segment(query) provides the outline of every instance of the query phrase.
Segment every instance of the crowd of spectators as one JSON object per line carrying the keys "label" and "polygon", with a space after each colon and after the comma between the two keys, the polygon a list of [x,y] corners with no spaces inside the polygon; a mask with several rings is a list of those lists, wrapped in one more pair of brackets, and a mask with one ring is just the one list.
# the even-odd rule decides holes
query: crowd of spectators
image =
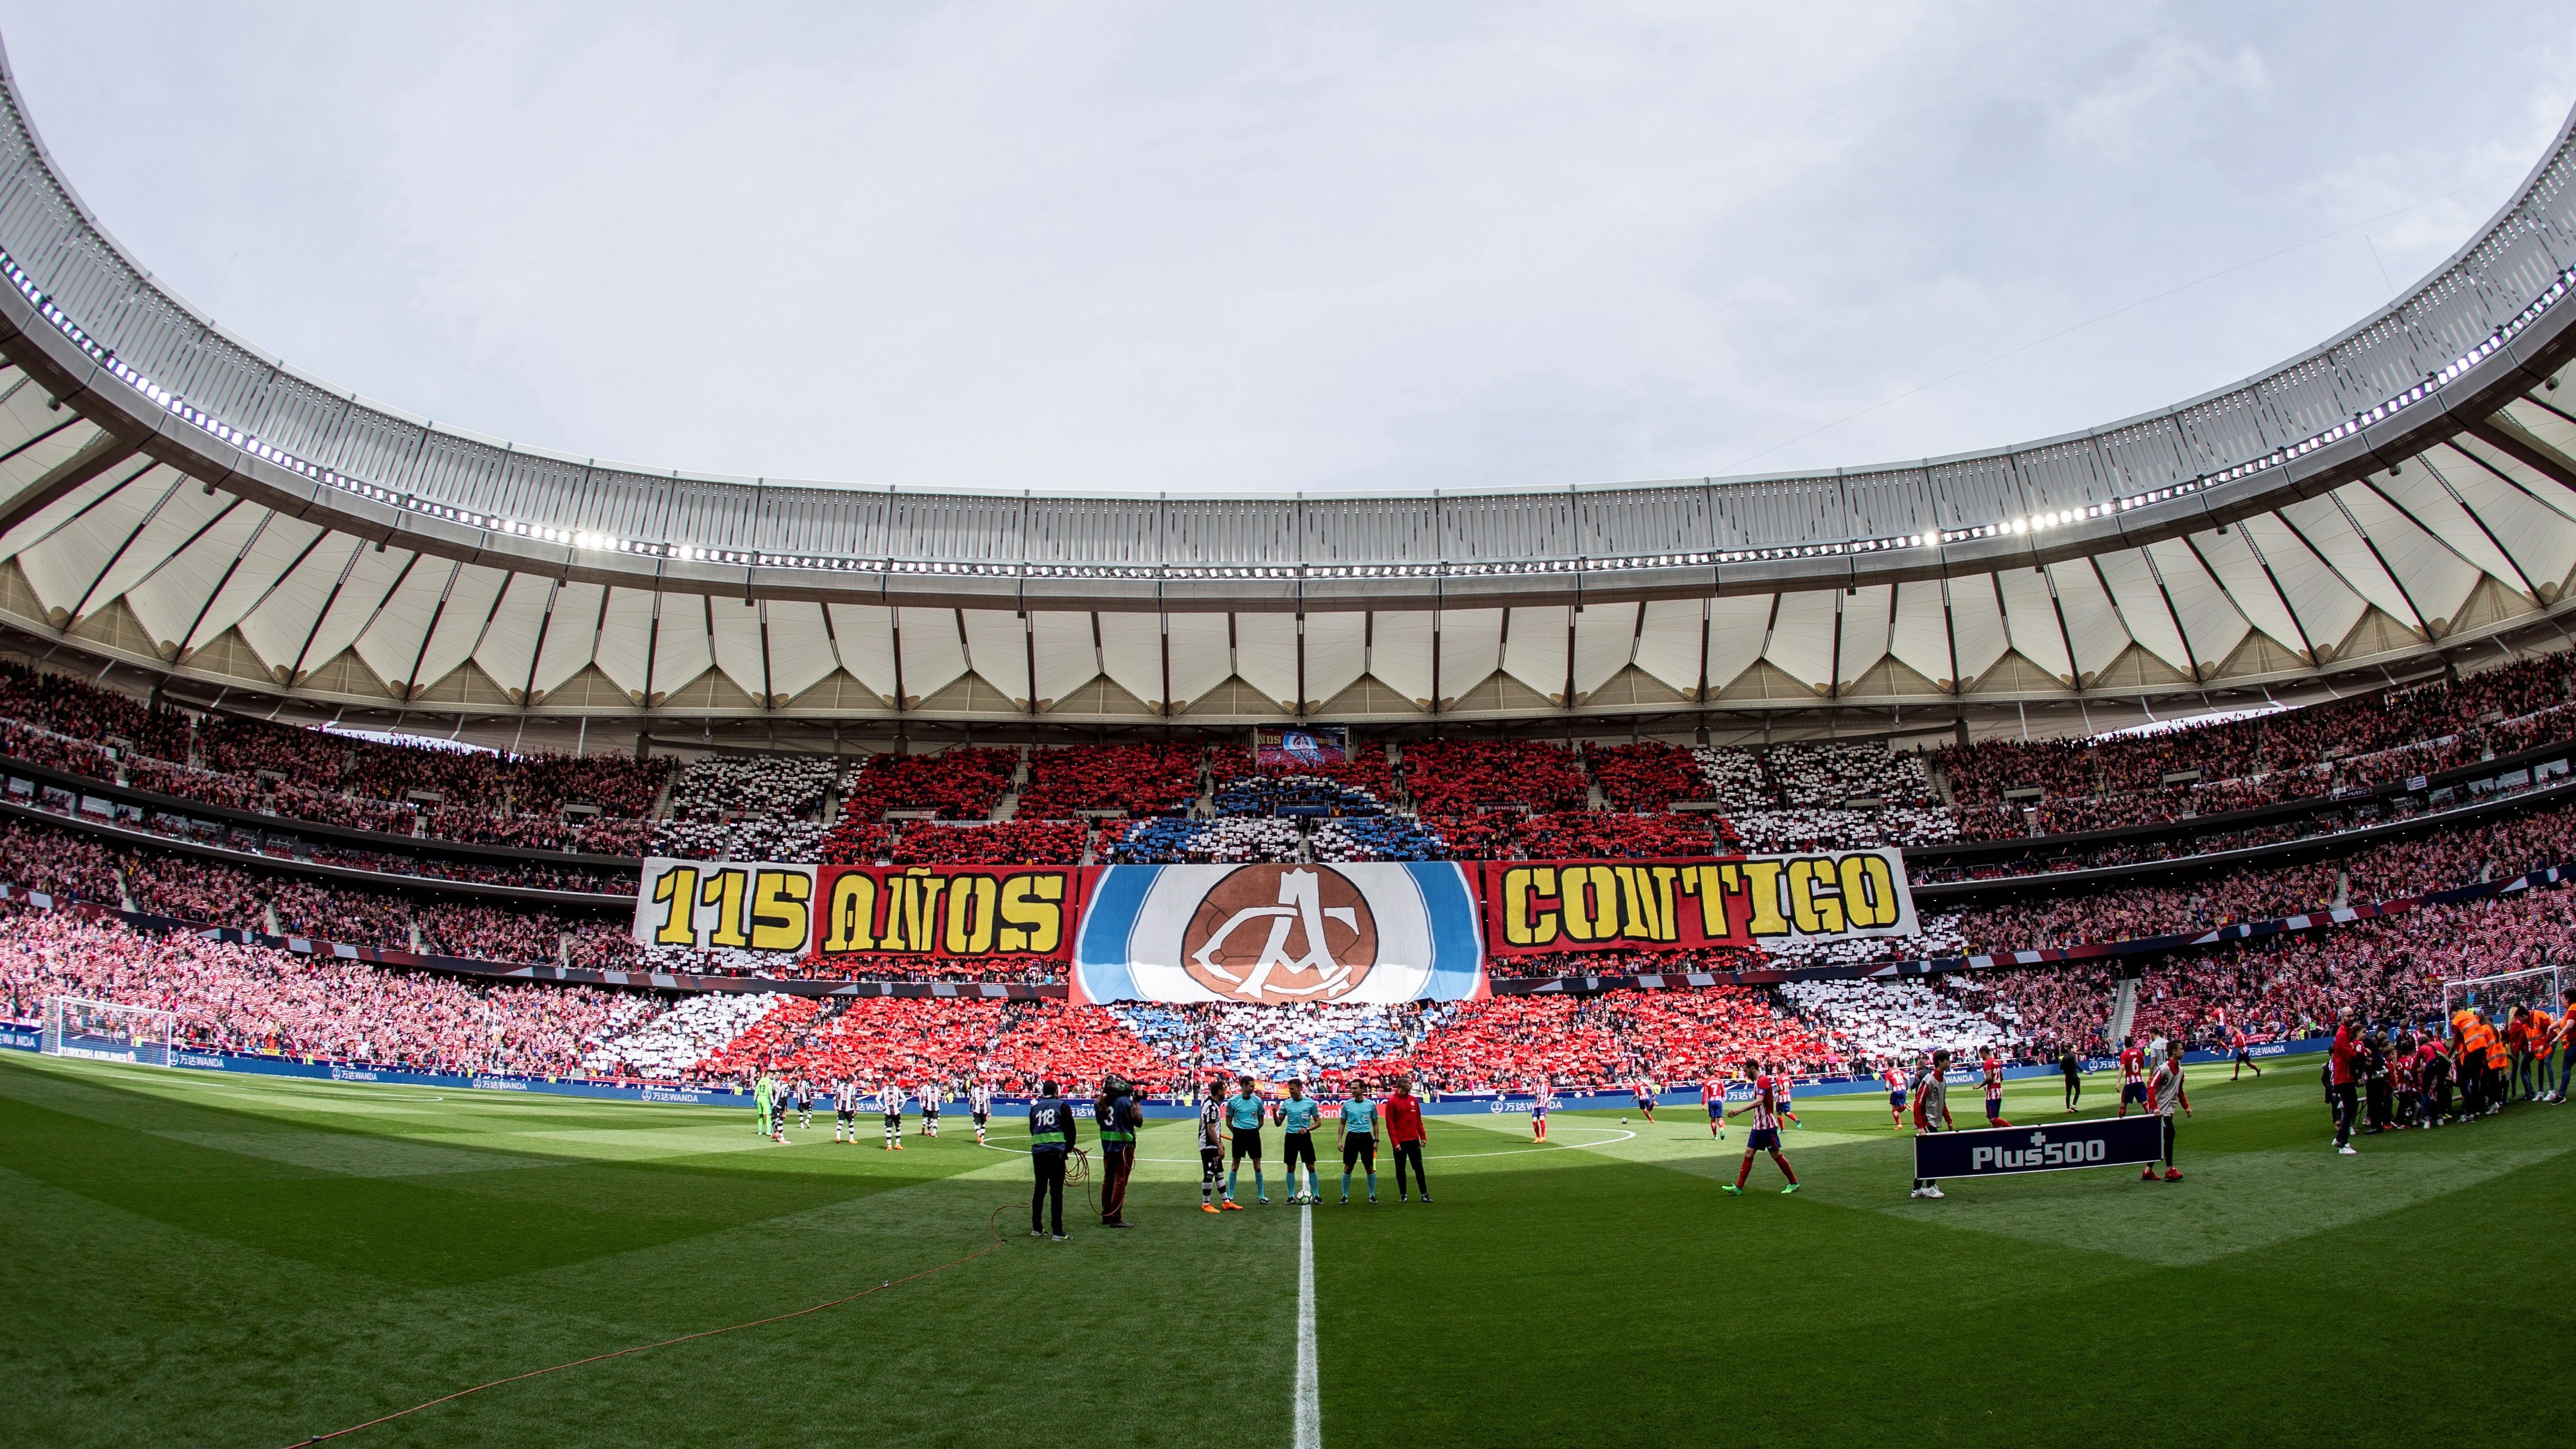
{"label": "crowd of spectators", "polygon": [[[722,822],[668,818],[655,822],[648,846],[651,856],[673,859],[815,863],[823,861],[828,828],[818,823],[787,817],[751,816]],[[885,827],[872,827],[881,834]]]}
{"label": "crowd of spectators", "polygon": [[671,780],[667,814],[671,821],[719,822],[736,815],[783,821],[813,818],[836,790],[843,760],[832,756],[781,756],[741,757],[709,756],[688,764]]}
{"label": "crowd of spectators", "polygon": [[[2576,708],[2569,705],[2570,680],[2576,678],[2576,651],[2525,659],[2458,679],[2214,723],[2092,739],[2034,742],[1987,740],[1943,749],[1936,758],[1955,804],[2002,804],[2005,791],[2037,788],[2049,803],[2042,822],[2049,833],[2154,822],[2406,779],[2474,762],[2489,751],[2508,753],[2576,736]],[[2116,796],[2080,813],[2060,803]]]}
{"label": "crowd of spectators", "polygon": [[1657,741],[1641,741],[1632,743],[1590,746],[1584,756],[1585,764],[1611,810],[1625,812],[1666,811],[1675,800],[1700,800],[1702,784],[1692,751]]}
{"label": "crowd of spectators", "polygon": [[327,940],[345,944],[409,950],[413,946],[411,909],[402,897],[378,891],[345,888],[332,883],[298,876],[278,876],[256,884],[265,891],[277,932],[290,936]]}
{"label": "crowd of spectators", "polygon": [[660,1006],[650,995],[561,986],[487,985],[213,941],[184,933],[152,934],[51,911],[0,915],[0,984],[14,1017],[31,1018],[47,995],[66,995],[175,1012],[179,1043],[203,1049],[264,1052],[441,1072],[572,1073],[597,1043],[631,1028]]}
{"label": "crowd of spectators", "polygon": [[535,909],[453,901],[424,901],[414,905],[412,913],[421,951],[431,955],[509,963],[560,964],[564,921],[553,913]]}
{"label": "crowd of spectators", "polygon": [[0,717],[24,722],[63,737],[98,744],[115,744],[144,756],[173,761],[186,759],[191,726],[185,713],[165,706],[157,708],[117,691],[103,688],[71,675],[33,668],[14,661],[0,661]]}
{"label": "crowd of spectators", "polygon": [[115,854],[90,836],[0,820],[0,876],[27,889],[121,908],[124,896]]}
{"label": "crowd of spectators", "polygon": [[1009,789],[1018,765],[1016,751],[986,747],[958,747],[927,754],[892,752],[865,756],[850,778],[840,811],[845,820],[877,822],[890,810],[927,811],[940,820],[987,820]]}
{"label": "crowd of spectators", "polygon": [[1992,1050],[2009,1056],[2028,1041],[2008,1003],[1988,1012],[1970,1008],[1935,981],[1815,980],[1787,982],[1778,988],[1782,996],[1826,1035],[1836,1057],[1855,1064],[1890,1059],[1909,1061],[1937,1049],[1962,1054]]}
{"label": "crowd of spectators", "polygon": [[1704,796],[1729,814],[1773,809],[1781,803],[1763,767],[1760,756],[1742,748],[1698,746],[1692,752],[1704,786]]}
{"label": "crowd of spectators", "polygon": [[1083,811],[1124,810],[1133,815],[1175,814],[1188,810],[1200,793],[1200,747],[1194,743],[1164,742],[1032,749],[1027,756],[1027,783],[1020,789],[1016,816],[1034,819],[1068,819]]}
{"label": "crowd of spectators", "polygon": [[710,992],[685,998],[670,1009],[644,1020],[632,1029],[602,1041],[582,1054],[581,1069],[595,1076],[634,1077],[658,1081],[694,1081],[701,1061],[749,1032],[764,1015],[792,998],[780,994]]}
{"label": "crowd of spectators", "polygon": [[1131,1033],[1161,1056],[1188,1069],[1196,1079],[1247,1074],[1267,1083],[1295,1079],[1317,1086],[1337,1080],[1358,1063],[1397,1055],[1419,1036],[1422,1011],[1418,1005],[1327,1005],[1306,1003],[1277,1006],[1212,1003],[1175,1004],[1115,1003],[1107,1008]]}
{"label": "crowd of spectators", "polygon": [[1814,807],[1749,811],[1725,817],[1741,850],[1753,853],[1783,853],[1823,849],[1854,849],[1944,844],[1959,839],[1959,820],[1949,806],[1894,806],[1878,811]]}
{"label": "crowd of spectators", "polygon": [[1374,861],[1424,861],[1448,859],[1448,842],[1435,828],[1406,816],[1379,816],[1328,820],[1317,827],[1307,844],[1313,860],[1336,863]]}
{"label": "crowd of spectators", "polygon": [[895,835],[889,858],[893,865],[1077,864],[1083,859],[1088,826],[1080,821],[1014,819],[983,824],[909,823]]}
{"label": "crowd of spectators", "polygon": [[1294,821],[1267,816],[1230,816],[1213,819],[1150,817],[1119,822],[1103,832],[1098,858],[1104,864],[1278,862],[1300,860],[1304,841]]}
{"label": "crowd of spectators", "polygon": [[1571,751],[1545,742],[1520,740],[1447,740],[1405,745],[1402,763],[1404,788],[1420,814],[1431,816],[1467,815],[1489,805],[1518,806],[1536,812],[1583,809],[1590,789]]}
{"label": "crowd of spectators", "polygon": [[1549,860],[1553,859],[1706,857],[1715,851],[1711,822],[1703,816],[1663,812],[1627,813],[1564,810],[1517,819],[1503,813],[1485,817],[1508,825],[1512,836],[1508,849],[1473,858]]}
{"label": "crowd of spectators", "polygon": [[1893,751],[1885,745],[1788,743],[1771,746],[1762,759],[1783,804],[1794,808],[1835,806],[1851,799],[1876,799],[1887,805],[1920,805],[1935,798],[1920,755]]}
{"label": "crowd of spectators", "polygon": [[1343,759],[1327,755],[1286,762],[1261,763],[1253,750],[1237,745],[1212,746],[1208,755],[1208,772],[1215,785],[1214,807],[1219,814],[1263,814],[1289,810],[1304,813],[1372,814],[1381,812],[1396,794],[1391,763],[1381,745],[1358,746]]}

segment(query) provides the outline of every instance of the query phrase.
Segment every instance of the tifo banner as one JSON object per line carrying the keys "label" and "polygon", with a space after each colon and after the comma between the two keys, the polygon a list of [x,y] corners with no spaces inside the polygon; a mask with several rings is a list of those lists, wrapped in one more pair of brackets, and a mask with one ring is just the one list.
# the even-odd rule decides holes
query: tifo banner
{"label": "tifo banner", "polygon": [[823,867],[816,947],[822,961],[857,967],[872,955],[919,954],[1012,961],[1063,957],[1070,947],[1080,879],[1077,868],[1060,866],[879,867]]}
{"label": "tifo banner", "polygon": [[1425,999],[1461,999],[1484,994],[1483,956],[1475,898],[1466,867],[1449,862],[1421,863],[1190,865],[1115,865],[1087,871],[1073,972],[1074,1000],[1396,1003]]}
{"label": "tifo banner", "polygon": [[1915,1139],[1915,1177],[1932,1179],[1953,1179],[2094,1167],[2137,1165],[2161,1159],[2161,1119],[2143,1114],[2135,1117],[2095,1119],[2027,1127],[2010,1127],[1918,1135]]}
{"label": "tifo banner", "polygon": [[1798,940],[1914,935],[1918,928],[1900,850],[1878,850],[1692,860],[1481,862],[1487,949],[1499,956],[1572,951],[1772,945]]}
{"label": "tifo banner", "polygon": [[783,960],[803,955],[812,944],[817,866],[768,862],[715,862],[649,858],[643,860],[633,926],[634,939],[645,945],[778,953]]}

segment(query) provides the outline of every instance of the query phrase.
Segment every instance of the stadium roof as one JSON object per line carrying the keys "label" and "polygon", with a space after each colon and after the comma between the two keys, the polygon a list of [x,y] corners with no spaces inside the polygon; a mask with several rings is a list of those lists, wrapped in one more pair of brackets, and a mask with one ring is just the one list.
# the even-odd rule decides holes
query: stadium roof
{"label": "stadium roof", "polygon": [[2555,627],[2576,569],[2576,410],[2553,396],[2576,312],[2576,148],[2565,125],[2512,199],[2453,257],[2376,314],[2274,369],[2149,415],[1991,452],[1827,472],[1478,494],[1133,499],[841,488],[655,471],[510,447],[376,405],[269,358],[168,293],[109,237],[54,167],[0,62],[0,623],[23,638],[188,685],[335,709],[552,717],[1227,723],[1295,716],[1390,724],[1555,717],[1601,722],[1711,710],[1912,710],[2326,687],[2340,674],[2419,671],[2446,648]]}

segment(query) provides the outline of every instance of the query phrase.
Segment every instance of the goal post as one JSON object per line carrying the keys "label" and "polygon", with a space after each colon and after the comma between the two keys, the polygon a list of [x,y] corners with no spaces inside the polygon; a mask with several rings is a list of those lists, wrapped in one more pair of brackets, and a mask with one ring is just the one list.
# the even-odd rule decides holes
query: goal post
{"label": "goal post", "polygon": [[2443,980],[2443,1016],[2446,1021],[2463,1008],[2481,1010],[2501,1024],[2513,1008],[2543,1009],[2555,1014],[2561,1009],[2562,993],[2576,975],[2576,967],[2547,965],[2519,970]]}
{"label": "goal post", "polygon": [[41,1050],[48,1055],[166,1067],[173,1066],[176,1012],[58,995],[46,998]]}

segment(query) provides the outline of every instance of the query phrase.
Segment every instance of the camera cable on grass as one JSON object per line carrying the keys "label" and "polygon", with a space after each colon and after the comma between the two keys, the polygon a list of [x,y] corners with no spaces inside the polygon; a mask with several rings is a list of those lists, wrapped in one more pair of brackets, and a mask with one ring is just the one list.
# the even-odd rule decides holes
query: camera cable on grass
{"label": "camera cable on grass", "polygon": [[616,1350],[488,1381],[330,1432],[311,1435],[286,1449],[334,1440],[494,1388],[567,1370],[696,1340],[781,1322],[831,1309],[894,1287],[919,1280],[981,1258],[1007,1245],[997,1226],[1002,1207],[996,1207],[988,1219],[989,1245],[954,1260],[801,1309]]}

